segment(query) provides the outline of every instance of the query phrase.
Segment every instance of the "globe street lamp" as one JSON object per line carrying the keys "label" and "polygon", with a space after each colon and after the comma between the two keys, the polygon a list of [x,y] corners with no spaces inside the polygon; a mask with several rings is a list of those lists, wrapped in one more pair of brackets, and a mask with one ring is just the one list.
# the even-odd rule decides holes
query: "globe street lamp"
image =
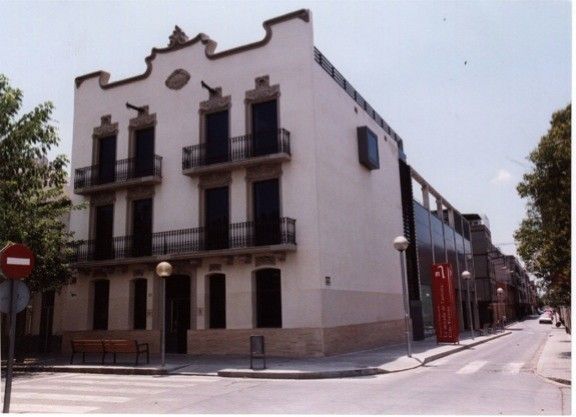
{"label": "globe street lamp", "polygon": [[466,270],[461,273],[462,279],[466,282],[467,296],[467,302],[468,316],[470,327],[471,337],[473,341],[474,339],[474,326],[472,320],[472,307],[470,297],[470,293],[469,284],[471,277],[471,273]]}
{"label": "globe street lamp", "polygon": [[499,322],[501,322],[502,318],[503,315],[501,310],[502,308],[502,298],[504,293],[504,289],[500,287],[497,290],[498,305],[499,317]]}
{"label": "globe street lamp", "polygon": [[171,264],[164,261],[159,263],[156,267],[156,273],[162,280],[161,308],[161,344],[160,348],[161,352],[161,365],[164,369],[165,365],[165,335],[166,331],[165,316],[165,308],[166,286],[165,282],[167,277],[171,276],[173,268]]}
{"label": "globe street lamp", "polygon": [[405,329],[407,348],[407,356],[412,358],[411,333],[410,315],[409,306],[409,301],[407,280],[406,267],[406,257],[405,252],[409,245],[408,240],[403,236],[399,236],[394,239],[393,246],[399,252],[401,264],[402,284],[405,315]]}

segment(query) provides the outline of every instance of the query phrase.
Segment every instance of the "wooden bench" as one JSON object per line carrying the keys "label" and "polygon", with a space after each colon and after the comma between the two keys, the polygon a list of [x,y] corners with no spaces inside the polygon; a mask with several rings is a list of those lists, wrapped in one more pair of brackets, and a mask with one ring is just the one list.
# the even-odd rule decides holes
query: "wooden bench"
{"label": "wooden bench", "polygon": [[147,363],[149,363],[149,348],[147,343],[139,343],[135,340],[103,340],[104,354],[109,353],[113,353],[113,363],[116,364],[116,353],[134,353],[136,356],[135,365],[138,365],[140,355],[145,353]]}
{"label": "wooden bench", "polygon": [[73,364],[74,357],[76,353],[82,353],[82,362],[85,363],[85,353],[98,353],[102,354],[101,363],[104,364],[105,353],[103,341],[101,340],[71,340],[72,351],[72,355],[70,360],[70,364]]}
{"label": "wooden bench", "polygon": [[145,353],[147,363],[149,363],[149,347],[147,343],[139,343],[135,340],[127,340],[123,339],[117,340],[98,339],[96,340],[71,340],[72,350],[70,364],[73,364],[74,357],[76,353],[82,353],[82,362],[85,363],[85,353],[97,353],[101,354],[101,364],[105,364],[105,357],[107,353],[113,353],[113,363],[116,364],[116,354],[119,353],[136,354],[135,365],[138,365],[140,355]]}

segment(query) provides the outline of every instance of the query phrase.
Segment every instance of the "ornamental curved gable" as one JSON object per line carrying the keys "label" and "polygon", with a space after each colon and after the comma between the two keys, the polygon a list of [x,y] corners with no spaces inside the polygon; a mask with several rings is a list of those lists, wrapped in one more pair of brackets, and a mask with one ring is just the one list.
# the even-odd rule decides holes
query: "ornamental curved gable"
{"label": "ornamental curved gable", "polygon": [[262,40],[230,49],[221,52],[215,53],[217,43],[209,38],[207,34],[201,33],[189,40],[185,33],[177,26],[170,37],[168,46],[163,48],[152,48],[150,55],[145,58],[146,67],[146,71],[142,74],[117,81],[109,83],[110,75],[107,71],[96,71],[80,76],[75,79],[76,88],[79,88],[86,79],[99,78],[99,86],[103,89],[107,89],[133,82],[145,79],[152,73],[152,63],[158,54],[162,54],[167,53],[191,46],[197,43],[204,45],[206,58],[214,60],[229,56],[234,54],[261,47],[269,43],[272,37],[272,26],[279,23],[294,19],[299,18],[306,22],[310,22],[310,12],[306,9],[301,9],[290,13],[267,20],[263,24],[266,34]]}

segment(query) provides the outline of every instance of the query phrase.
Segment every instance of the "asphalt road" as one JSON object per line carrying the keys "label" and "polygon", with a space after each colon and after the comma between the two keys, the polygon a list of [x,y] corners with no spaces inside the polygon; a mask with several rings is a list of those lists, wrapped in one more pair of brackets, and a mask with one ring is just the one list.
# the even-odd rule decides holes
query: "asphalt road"
{"label": "asphalt road", "polygon": [[438,360],[415,370],[371,377],[319,380],[265,380],[200,377],[177,375],[160,377],[83,374],[37,374],[21,376],[15,379],[13,388],[11,412],[109,413],[129,413],[312,414],[571,414],[570,388],[559,384],[548,382],[534,373],[539,355],[550,327],[531,320],[516,325],[511,329],[513,334]]}

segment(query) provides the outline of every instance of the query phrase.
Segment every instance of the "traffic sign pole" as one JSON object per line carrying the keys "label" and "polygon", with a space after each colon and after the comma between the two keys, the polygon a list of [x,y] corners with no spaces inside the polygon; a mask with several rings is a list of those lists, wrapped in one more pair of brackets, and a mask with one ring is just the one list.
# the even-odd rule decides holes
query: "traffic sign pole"
{"label": "traffic sign pole", "polygon": [[3,409],[3,413],[9,413],[11,391],[13,371],[14,352],[16,328],[16,301],[17,297],[16,292],[16,281],[12,279],[11,282],[10,322],[9,343],[9,347],[6,376]]}
{"label": "traffic sign pole", "polygon": [[12,385],[13,367],[16,330],[17,296],[17,280],[23,279],[29,276],[34,266],[35,257],[33,253],[27,246],[20,244],[9,244],[0,251],[0,268],[4,276],[10,280],[10,307],[9,314],[10,320],[9,343],[9,348],[4,395],[3,413],[9,413],[11,389]]}

